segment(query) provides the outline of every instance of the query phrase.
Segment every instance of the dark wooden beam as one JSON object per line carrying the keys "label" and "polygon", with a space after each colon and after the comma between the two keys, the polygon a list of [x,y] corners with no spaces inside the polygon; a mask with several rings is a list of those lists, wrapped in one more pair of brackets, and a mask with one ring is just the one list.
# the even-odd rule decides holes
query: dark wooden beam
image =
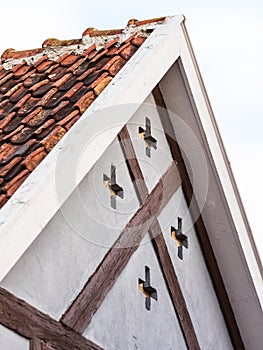
{"label": "dark wooden beam", "polygon": [[41,340],[49,345],[56,350],[101,350],[103,349],[94,343],[48,316],[22,300],[18,298],[3,288],[0,288],[0,324],[6,327],[24,337],[29,339],[33,339],[31,342],[31,350],[42,350],[40,346],[39,340]]}
{"label": "dark wooden beam", "polygon": [[242,350],[244,347],[231,305],[228,297],[220,271],[211,245],[207,231],[201,216],[199,208],[194,195],[193,190],[188,174],[181,152],[180,148],[176,140],[176,136],[173,129],[162,94],[158,85],[153,91],[153,95],[155,100],[156,105],[160,107],[159,112],[160,117],[171,152],[173,158],[177,163],[178,168],[182,181],[182,188],[187,203],[191,211],[192,217],[197,218],[195,221],[194,226],[209,273],[226,323],[234,348]]}
{"label": "dark wooden beam", "polygon": [[[173,305],[187,345],[189,350],[196,350],[200,349],[198,341],[182,291],[180,287],[166,243],[158,220],[156,219],[153,223],[149,231],[152,239],[152,243],[160,265]],[[140,202],[144,202],[148,195],[148,190],[138,161],[134,149],[127,127],[125,126],[118,135],[119,139],[126,161],[131,176],[134,180],[134,185]]]}
{"label": "dark wooden beam", "polygon": [[43,343],[40,339],[34,338],[30,340],[30,350],[43,350]]}
{"label": "dark wooden beam", "polygon": [[30,350],[56,350],[53,348],[48,344],[44,342],[39,339],[34,338],[36,339],[31,339],[30,342]]}
{"label": "dark wooden beam", "polygon": [[68,326],[78,332],[82,333],[88,326],[94,314],[99,308],[106,296],[129,261],[134,252],[136,251],[141,241],[148,231],[154,221],[179,187],[181,182],[176,166],[173,162],[157,184],[151,193],[146,199],[143,204],[134,215],[122,231],[119,237],[103,259],[80,293],[70,307],[62,317],[61,321]]}

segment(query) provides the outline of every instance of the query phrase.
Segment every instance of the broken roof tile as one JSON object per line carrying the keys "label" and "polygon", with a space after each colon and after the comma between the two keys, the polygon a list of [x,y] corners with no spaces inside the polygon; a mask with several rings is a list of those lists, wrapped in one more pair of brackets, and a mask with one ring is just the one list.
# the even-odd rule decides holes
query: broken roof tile
{"label": "broken roof tile", "polygon": [[81,39],[66,40],[48,39],[44,42],[42,48],[38,49],[19,51],[8,49],[2,55],[2,64],[0,64],[0,139],[2,144],[0,148],[0,208],[25,179],[45,157],[62,137],[69,130],[104,89],[132,56],[147,37],[147,30],[143,37],[138,36],[141,32],[140,26],[146,27],[159,19],[155,19],[151,21],[131,21],[129,25],[132,29],[131,34],[126,29],[108,30],[99,30],[92,28],[85,30]]}

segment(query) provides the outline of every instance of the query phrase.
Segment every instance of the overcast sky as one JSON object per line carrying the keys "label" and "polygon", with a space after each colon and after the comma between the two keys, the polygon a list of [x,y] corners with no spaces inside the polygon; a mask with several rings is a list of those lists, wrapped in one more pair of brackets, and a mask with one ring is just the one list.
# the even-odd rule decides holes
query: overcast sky
{"label": "overcast sky", "polygon": [[263,73],[263,0],[257,0],[221,0],[217,2],[204,0],[195,1],[179,0],[164,0],[158,1],[136,0],[128,1],[48,0],[41,2],[30,0],[13,0],[1,2],[0,41],[0,53],[9,47],[18,50],[41,47],[42,42],[49,37],[64,39],[80,38],[84,30],[89,27],[94,27],[100,29],[123,28],[130,18],[145,19],[167,15],[184,14],[187,19],[186,23],[190,36],[219,127],[227,150],[254,236],[262,257],[263,253],[263,239],[261,217],[263,190],[262,182],[263,176],[262,156],[263,152],[263,118],[262,114],[263,106],[262,89]]}

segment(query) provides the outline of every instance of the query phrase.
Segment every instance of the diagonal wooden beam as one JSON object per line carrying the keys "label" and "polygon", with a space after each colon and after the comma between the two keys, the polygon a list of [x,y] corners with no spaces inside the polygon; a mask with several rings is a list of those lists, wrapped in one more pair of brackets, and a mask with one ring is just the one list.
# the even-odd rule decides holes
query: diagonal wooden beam
{"label": "diagonal wooden beam", "polygon": [[[31,350],[45,350],[53,348],[57,350],[102,350],[102,348],[79,334],[58,322],[22,300],[18,298],[3,288],[0,288],[0,324],[14,331],[25,338],[32,339],[31,344]],[[41,342],[38,340],[42,340],[51,347],[41,349]]]}
{"label": "diagonal wooden beam", "polygon": [[147,198],[122,231],[119,237],[104,258],[70,307],[62,317],[61,321],[66,325],[78,332],[82,333],[88,326],[94,314],[99,308],[106,296],[129,261],[134,252],[136,251],[141,241],[148,231],[154,221],[179,187],[181,182],[180,177],[174,162],[173,162]]}
{"label": "diagonal wooden beam", "polygon": [[[192,350],[196,350],[200,349],[198,341],[183,294],[178,281],[168,249],[166,245],[159,222],[155,219],[149,231],[152,239],[152,243],[160,265],[172,302],[180,324],[188,349]],[[139,163],[137,159],[127,127],[124,127],[119,134],[119,139],[126,161],[131,177],[134,178],[134,184],[140,203],[144,202],[148,195],[148,191]]]}
{"label": "diagonal wooden beam", "polygon": [[193,190],[183,158],[181,152],[179,145],[176,141],[176,137],[171,122],[162,94],[158,84],[153,91],[153,94],[156,105],[159,106],[159,114],[171,152],[173,159],[176,160],[182,181],[182,188],[187,203],[191,211],[192,217],[197,218],[195,221],[194,226],[207,267],[223,314],[234,348],[242,350],[244,346],[235,318],[223,281],[209,238],[209,237],[196,200],[194,195]]}

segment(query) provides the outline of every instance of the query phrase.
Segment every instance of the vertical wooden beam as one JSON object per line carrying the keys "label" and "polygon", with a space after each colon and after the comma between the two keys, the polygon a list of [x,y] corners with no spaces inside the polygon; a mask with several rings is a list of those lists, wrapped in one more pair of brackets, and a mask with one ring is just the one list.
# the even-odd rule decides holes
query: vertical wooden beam
{"label": "vertical wooden beam", "polygon": [[41,340],[36,338],[34,338],[30,340],[30,350],[43,350],[43,346],[42,346],[43,344]]}
{"label": "vertical wooden beam", "polygon": [[[152,243],[160,265],[174,309],[178,318],[188,349],[193,350],[199,350],[200,348],[190,315],[181,289],[166,245],[159,222],[155,219],[149,231],[152,239]],[[133,182],[140,202],[142,203],[148,197],[148,190],[139,164],[137,159],[127,127],[125,126],[121,131],[118,136],[126,161],[131,177],[134,181]]]}
{"label": "vertical wooden beam", "polygon": [[30,340],[30,350],[54,350],[56,349],[50,346],[50,345],[45,342],[44,342],[39,339],[35,338]]}
{"label": "vertical wooden beam", "polygon": [[185,199],[191,211],[192,217],[197,218],[195,221],[194,226],[207,267],[223,314],[229,333],[233,345],[235,349],[244,349],[243,343],[235,318],[223,281],[208,235],[207,231],[202,218],[194,195],[193,190],[188,174],[181,152],[180,148],[176,140],[176,136],[173,129],[162,94],[158,85],[153,91],[154,100],[157,106],[161,107],[159,110],[159,114],[171,152],[173,159],[176,160],[179,172],[182,179],[182,187]]}

